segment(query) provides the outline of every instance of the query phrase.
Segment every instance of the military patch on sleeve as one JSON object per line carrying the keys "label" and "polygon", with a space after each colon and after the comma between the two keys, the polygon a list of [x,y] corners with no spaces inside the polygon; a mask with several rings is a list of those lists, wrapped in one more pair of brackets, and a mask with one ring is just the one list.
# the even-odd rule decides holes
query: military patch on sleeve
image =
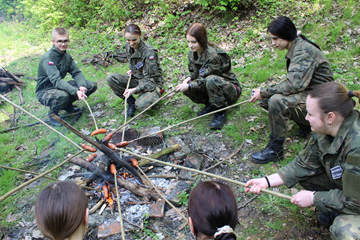
{"label": "military patch on sleeve", "polygon": [[53,65],[55,64],[51,61],[49,61],[48,63],[49,65]]}
{"label": "military patch on sleeve", "polygon": [[152,68],[153,71],[156,71],[157,70],[157,66],[155,65],[153,65]]}
{"label": "military patch on sleeve", "polygon": [[330,169],[332,176],[334,180],[339,179],[342,177],[343,170],[341,166],[339,165],[336,166]]}
{"label": "military patch on sleeve", "polygon": [[140,62],[135,65],[136,69],[138,69],[142,68],[144,64],[143,63],[142,61]]}
{"label": "military patch on sleeve", "polygon": [[150,56],[149,59],[150,60],[154,60],[154,56]]}
{"label": "military patch on sleeve", "polygon": [[200,76],[203,76],[205,71],[205,68],[201,68],[199,71]]}

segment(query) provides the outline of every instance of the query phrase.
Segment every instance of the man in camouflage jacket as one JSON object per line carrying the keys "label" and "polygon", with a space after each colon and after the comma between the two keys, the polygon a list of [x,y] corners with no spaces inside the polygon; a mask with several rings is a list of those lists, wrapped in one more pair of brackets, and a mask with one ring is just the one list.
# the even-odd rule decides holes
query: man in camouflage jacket
{"label": "man in camouflage jacket", "polygon": [[[63,28],[57,28],[53,30],[52,37],[52,41],[53,45],[51,49],[41,57],[38,69],[36,92],[37,99],[42,105],[49,106],[50,110],[48,114],[50,122],[54,126],[60,126],[60,123],[49,116],[52,113],[58,114],[60,110],[65,110],[70,113],[79,111],[79,109],[73,107],[72,103],[77,100],[83,100],[97,90],[97,84],[86,80],[84,76],[77,66],[73,59],[67,51],[69,41],[69,35],[67,30]],[[69,72],[74,80],[66,81],[63,79]]]}
{"label": "man in camouflage jacket", "polygon": [[[259,164],[263,164],[283,158],[283,144],[287,130],[286,122],[286,118],[292,119],[299,125],[302,132],[298,133],[298,136],[306,138],[310,132],[309,123],[304,119],[307,113],[305,105],[307,95],[314,87],[326,82],[334,81],[330,65],[325,56],[321,51],[305,40],[298,36],[294,41],[288,51],[285,58],[287,62],[287,80],[277,84],[271,85],[266,88],[252,89],[260,92],[260,106],[268,110],[270,129],[271,131],[269,144],[262,150],[251,155],[251,161]],[[256,101],[256,98],[252,97],[251,102]]]}
{"label": "man in camouflage jacket", "polygon": [[279,170],[277,172],[288,188],[292,188],[297,182],[306,189],[312,191],[317,191],[313,195],[313,203],[317,209],[324,213],[333,214],[337,215],[330,229],[332,239],[360,239],[360,144],[360,115],[358,111],[353,111],[343,122],[334,139],[328,135],[314,133],[306,146],[294,160]]}
{"label": "man in camouflage jacket", "polygon": [[[162,71],[158,57],[158,52],[153,46],[141,40],[136,51],[127,43],[125,43],[125,47],[129,63],[129,67],[131,71],[131,80],[128,88],[136,88],[135,93],[140,95],[135,99],[132,95],[126,100],[129,105],[129,109],[127,113],[127,117],[133,117],[135,108],[141,111],[143,110],[159,99],[161,95],[163,83]],[[106,79],[109,85],[116,95],[123,99],[125,98],[124,93],[129,79],[129,75],[113,73],[108,75]],[[133,110],[130,108],[134,107]]]}
{"label": "man in camouflage jacket", "polygon": [[[236,76],[231,69],[231,60],[227,53],[222,50],[212,46],[208,45],[203,49],[199,57],[197,52],[189,51],[188,62],[189,74],[185,77],[191,79],[188,90],[182,93],[188,97],[195,103],[201,103],[206,105],[205,109],[197,113],[199,116],[215,110],[223,108],[236,102],[239,98],[242,92],[242,89]],[[210,126],[211,129],[221,129],[225,123],[226,117],[226,110],[215,114],[214,118]],[[217,121],[217,118],[220,118],[225,115],[224,121]]]}

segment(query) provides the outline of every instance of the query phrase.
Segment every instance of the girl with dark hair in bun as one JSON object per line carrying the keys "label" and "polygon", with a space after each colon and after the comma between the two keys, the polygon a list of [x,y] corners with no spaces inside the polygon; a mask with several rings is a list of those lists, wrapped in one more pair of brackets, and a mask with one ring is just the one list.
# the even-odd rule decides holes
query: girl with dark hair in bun
{"label": "girl with dark hair in bun", "polygon": [[237,206],[234,194],[230,187],[220,182],[212,181],[206,181],[197,185],[190,194],[188,207],[189,219],[189,224],[192,232],[197,240],[207,239],[226,240],[237,240],[233,230],[237,223]]}
{"label": "girl with dark hair in bun", "polygon": [[354,109],[355,103],[353,97],[360,99],[360,91],[349,91],[339,83],[331,82],[315,87],[309,94],[306,100],[307,113],[306,118],[310,123],[311,129],[314,133],[305,147],[294,160],[270,176],[251,180],[246,183],[245,191],[260,194],[261,188],[273,187],[285,184],[289,189],[298,183],[305,189],[294,195],[291,202],[301,207],[307,207],[314,205],[321,213],[317,216],[320,223],[330,227],[331,239],[360,239],[360,134],[360,112]]}
{"label": "girl with dark hair in bun", "polygon": [[[144,42],[141,38],[142,33],[138,25],[130,24],[125,29],[125,36],[126,40],[125,47],[130,70],[125,74],[111,73],[106,78],[107,82],[116,95],[123,99],[127,98],[128,108],[127,113],[127,117],[133,117],[135,113],[135,109],[142,111],[155,102],[161,96],[163,83],[162,70],[160,66],[160,61],[158,57],[158,51],[151,44]],[[129,89],[126,89],[128,80],[131,75]],[[139,94],[137,99],[134,98],[133,94]]]}
{"label": "girl with dark hair in bun", "polygon": [[[182,83],[176,86],[176,90],[182,92],[194,102],[205,104],[205,108],[196,114],[200,116],[225,107],[235,103],[241,95],[242,89],[236,76],[231,69],[231,60],[227,53],[220,49],[214,44],[208,41],[207,36],[207,31],[202,23],[193,23],[186,31],[185,36],[190,49],[188,59],[189,74],[185,78]],[[210,124],[210,129],[221,129],[225,124],[227,117],[226,110],[224,110],[214,114],[214,118]]]}
{"label": "girl with dark hair in bun", "polygon": [[56,182],[49,185],[42,190],[38,196],[36,201],[35,216],[38,227],[45,237],[55,240],[82,240],[86,233],[89,215],[88,204],[88,200],[81,188],[74,183],[69,181],[64,181],[60,182]]}
{"label": "girl with dark hair in bun", "polygon": [[260,101],[260,106],[268,110],[270,130],[270,140],[268,144],[265,148],[258,152],[251,154],[251,161],[258,164],[264,164],[277,161],[284,158],[283,149],[283,145],[287,130],[286,117],[296,122],[299,127],[299,131],[295,135],[299,137],[307,138],[311,131],[308,123],[305,119],[306,113],[305,102],[309,91],[321,84],[334,81],[330,65],[325,56],[320,50],[319,46],[309,40],[298,32],[294,24],[288,17],[280,16],[271,22],[268,28],[268,32],[273,45],[280,51],[286,49],[287,77],[286,81],[276,84],[271,85],[265,88],[252,89],[252,97],[250,102]]}

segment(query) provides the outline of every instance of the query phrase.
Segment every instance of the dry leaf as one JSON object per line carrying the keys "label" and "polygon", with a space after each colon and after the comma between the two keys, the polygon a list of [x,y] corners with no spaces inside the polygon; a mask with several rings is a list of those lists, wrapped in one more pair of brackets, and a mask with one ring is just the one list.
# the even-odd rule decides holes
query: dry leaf
{"label": "dry leaf", "polygon": [[7,222],[11,223],[12,222],[16,221],[17,219],[21,214],[15,214],[9,213],[7,216]]}

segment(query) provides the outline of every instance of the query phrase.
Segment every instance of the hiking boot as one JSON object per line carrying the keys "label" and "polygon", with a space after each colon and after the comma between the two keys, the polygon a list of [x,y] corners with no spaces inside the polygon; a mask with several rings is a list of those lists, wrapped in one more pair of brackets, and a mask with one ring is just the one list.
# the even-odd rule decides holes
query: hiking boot
{"label": "hiking boot", "polygon": [[200,116],[211,112],[217,109],[216,108],[216,107],[211,104],[208,102],[205,103],[205,108],[197,113],[198,116]]}
{"label": "hiking boot", "polygon": [[58,111],[56,112],[55,112],[51,110],[48,112],[48,114],[49,120],[51,124],[53,127],[57,127],[62,126],[59,122],[52,118],[50,115],[53,113],[57,115],[58,115]]}
{"label": "hiking boot", "polygon": [[283,155],[283,144],[285,140],[285,138],[277,138],[271,134],[270,135],[270,140],[266,147],[260,151],[255,153],[251,154],[251,160],[253,163],[260,164],[265,164],[271,162],[275,162],[279,160],[283,160],[284,156]]}
{"label": "hiking boot", "polygon": [[128,107],[127,114],[127,118],[133,117],[135,112],[135,103],[136,99],[132,96],[131,96],[127,99]]}
{"label": "hiking boot", "polygon": [[80,111],[80,108],[76,107],[75,108],[72,104],[68,104],[64,109],[66,112],[71,113],[75,113]]}
{"label": "hiking boot", "polygon": [[222,111],[221,111],[214,114],[214,117],[211,123],[210,124],[210,128],[214,130],[219,129],[221,129],[224,125],[227,119],[227,117],[226,110]]}
{"label": "hiking boot", "polygon": [[327,213],[323,212],[322,211],[319,215],[318,213],[317,219],[319,223],[323,225],[328,226],[328,227],[332,225],[335,218],[339,215],[340,215],[340,213],[334,212]]}
{"label": "hiking boot", "polygon": [[299,130],[296,131],[296,135],[294,136],[305,139],[310,135],[311,130],[311,126],[309,125],[304,125],[300,123],[296,123],[298,122],[295,123],[299,126]]}

